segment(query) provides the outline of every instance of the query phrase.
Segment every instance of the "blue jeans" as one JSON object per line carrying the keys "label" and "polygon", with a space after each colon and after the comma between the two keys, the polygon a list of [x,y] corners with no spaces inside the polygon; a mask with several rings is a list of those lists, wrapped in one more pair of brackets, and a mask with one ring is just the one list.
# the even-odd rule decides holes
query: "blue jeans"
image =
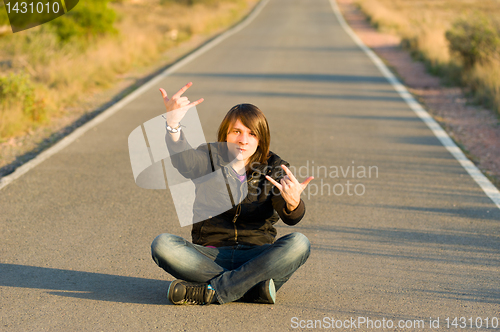
{"label": "blue jeans", "polygon": [[208,282],[216,292],[218,302],[222,304],[240,299],[249,289],[264,280],[273,279],[277,291],[307,259],[310,252],[310,243],[306,236],[300,233],[291,233],[280,238],[273,243],[259,246],[239,245],[228,247],[211,248],[191,243],[181,237],[165,233],[156,237],[152,244],[152,256],[157,265],[176,278],[193,282]]}

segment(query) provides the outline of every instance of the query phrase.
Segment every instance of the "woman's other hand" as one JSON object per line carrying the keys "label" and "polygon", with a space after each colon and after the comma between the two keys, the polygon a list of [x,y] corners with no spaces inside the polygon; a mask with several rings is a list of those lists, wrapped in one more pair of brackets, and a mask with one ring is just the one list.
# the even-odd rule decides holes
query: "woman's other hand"
{"label": "woman's other hand", "polygon": [[169,99],[167,93],[164,89],[160,88],[160,91],[162,95],[166,109],[166,118],[167,124],[173,128],[177,127],[180,122],[185,115],[188,109],[199,104],[205,100],[202,98],[194,102],[190,102],[188,98],[181,96],[188,88],[192,86],[192,82],[189,82],[170,98]]}
{"label": "woman's other hand", "polygon": [[280,190],[281,195],[285,201],[287,206],[286,206],[289,211],[293,211],[297,208],[300,202],[300,196],[302,192],[307,186],[310,181],[314,179],[312,176],[307,178],[304,182],[300,183],[298,181],[293,174],[285,165],[281,165],[281,166],[287,175],[281,179],[279,183],[270,177],[266,175],[267,179]]}

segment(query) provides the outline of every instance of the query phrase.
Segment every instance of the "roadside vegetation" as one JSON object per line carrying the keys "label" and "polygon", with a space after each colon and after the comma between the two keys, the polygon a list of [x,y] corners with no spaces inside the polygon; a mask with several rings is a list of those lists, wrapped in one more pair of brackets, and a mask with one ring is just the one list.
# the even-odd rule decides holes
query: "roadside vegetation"
{"label": "roadside vegetation", "polygon": [[3,1],[0,0],[0,143],[50,124],[52,120],[66,115],[91,96],[111,88],[129,72],[147,68],[156,63],[166,63],[174,59],[165,59],[165,52],[181,45],[194,37],[205,39],[240,20],[258,0],[82,0],[72,11],[44,25],[13,34],[10,29]]}
{"label": "roadside vegetation", "polygon": [[356,3],[369,18],[371,23],[380,30],[397,34],[402,38],[402,46],[410,50],[415,58],[425,62],[430,72],[442,77],[449,84],[459,84],[467,89],[476,102],[496,111],[500,116],[500,2],[496,0],[421,0],[417,1],[409,0],[355,0]]}

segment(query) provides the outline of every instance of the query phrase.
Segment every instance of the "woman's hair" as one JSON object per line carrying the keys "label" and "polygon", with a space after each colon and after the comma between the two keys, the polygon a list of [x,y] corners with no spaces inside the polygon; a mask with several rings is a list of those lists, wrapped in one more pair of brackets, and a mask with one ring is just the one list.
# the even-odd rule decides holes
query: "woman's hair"
{"label": "woman's hair", "polygon": [[239,119],[243,125],[250,129],[254,133],[258,139],[258,146],[256,152],[250,157],[249,164],[250,165],[257,163],[261,164],[266,163],[269,154],[270,138],[270,133],[268,123],[266,118],[262,111],[257,107],[251,104],[240,104],[231,108],[222,121],[219,127],[218,132],[217,139],[219,142],[223,142],[227,141],[227,134],[231,128],[236,122]]}

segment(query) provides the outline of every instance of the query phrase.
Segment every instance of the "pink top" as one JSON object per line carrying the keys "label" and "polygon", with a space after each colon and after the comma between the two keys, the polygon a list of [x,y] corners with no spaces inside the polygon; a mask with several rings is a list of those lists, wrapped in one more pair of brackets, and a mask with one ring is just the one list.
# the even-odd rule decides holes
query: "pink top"
{"label": "pink top", "polygon": [[245,174],[241,175],[239,175],[231,166],[231,169],[239,180],[240,180],[241,183],[245,181],[246,177],[246,175]]}

